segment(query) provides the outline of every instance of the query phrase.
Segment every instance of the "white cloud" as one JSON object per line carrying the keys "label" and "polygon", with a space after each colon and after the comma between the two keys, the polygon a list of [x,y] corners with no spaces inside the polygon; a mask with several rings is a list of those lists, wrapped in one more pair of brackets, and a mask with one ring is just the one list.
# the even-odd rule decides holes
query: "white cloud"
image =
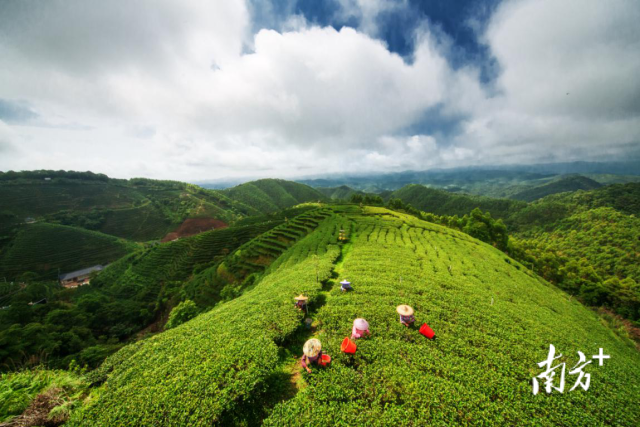
{"label": "white cloud", "polygon": [[[2,3],[0,55],[8,66],[0,67],[0,99],[27,100],[42,118],[40,125],[31,123],[9,127],[14,151],[3,151],[0,169],[91,169],[120,177],[137,176],[191,180],[253,175],[286,177],[323,172],[415,169],[485,163],[534,162],[539,160],[597,158],[602,152],[623,153],[640,139],[640,64],[638,27],[640,4],[630,1],[506,1],[490,20],[483,38],[502,71],[490,88],[480,82],[478,70],[471,65],[454,70],[447,60],[447,46],[424,25],[420,29],[410,64],[391,52],[374,36],[376,28],[322,28],[311,26],[302,17],[292,16],[282,31],[262,30],[252,35],[249,8],[241,1],[168,1],[103,2],[74,0],[68,1]],[[344,9],[365,23],[405,2],[343,0]],[[407,131],[417,122],[436,113],[447,120],[462,119],[458,133],[433,131]]]}
{"label": "white cloud", "polygon": [[631,145],[640,143],[640,57],[640,26],[640,3],[628,0],[614,0],[606,2],[595,0],[520,0],[504,2],[491,19],[485,34],[485,41],[497,61],[501,71],[495,84],[498,95],[476,103],[456,142],[480,149],[477,161],[499,163],[547,160],[562,160],[597,159],[600,154],[615,152],[621,153]]}
{"label": "white cloud", "polygon": [[342,19],[345,20],[355,18],[359,23],[358,29],[370,35],[375,36],[378,32],[378,27],[377,18],[383,13],[401,9],[407,8],[408,4],[408,0],[338,0],[341,10]]}
{"label": "white cloud", "polygon": [[15,151],[15,148],[11,141],[12,139],[12,133],[11,128],[7,125],[0,119],[0,153],[2,153],[3,157],[10,153]]}

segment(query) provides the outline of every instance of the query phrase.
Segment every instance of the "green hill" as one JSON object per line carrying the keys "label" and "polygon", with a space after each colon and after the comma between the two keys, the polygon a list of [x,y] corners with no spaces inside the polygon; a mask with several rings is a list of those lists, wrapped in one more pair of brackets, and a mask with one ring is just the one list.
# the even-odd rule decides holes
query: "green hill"
{"label": "green hill", "polygon": [[86,175],[73,172],[51,173],[52,178],[46,182],[43,178],[34,178],[38,171],[20,173],[7,180],[6,175],[0,176],[0,197],[3,201],[0,215],[11,218],[14,225],[31,218],[41,221],[84,228],[136,241],[160,239],[169,231],[177,227],[185,218],[209,216],[228,222],[240,216],[243,206],[230,200],[221,193],[184,183],[141,179],[122,180],[106,178],[94,179],[93,174]]}
{"label": "green hill", "polygon": [[470,208],[482,202],[485,210],[494,216],[503,217],[512,237],[507,251],[546,279],[578,297],[587,304],[598,307],[603,306],[631,320],[640,320],[640,291],[637,266],[640,261],[637,231],[640,227],[636,216],[640,214],[640,183],[608,186],[589,191],[581,190],[550,195],[534,202],[509,205],[509,209],[505,212],[502,204],[505,200],[478,199],[471,196],[453,195],[416,186],[405,187],[398,195],[440,213],[444,217],[436,218],[436,222],[457,228],[469,218],[468,214],[463,218],[451,216],[459,214],[461,207]]}
{"label": "green hill", "polygon": [[136,245],[105,234],[73,227],[44,223],[24,224],[16,236],[0,255],[0,275],[8,280],[13,280],[26,272],[34,272],[41,279],[57,280],[58,274],[69,272],[98,264],[107,264],[134,250]]}
{"label": "green hill", "polygon": [[[311,205],[284,210],[272,215],[244,219],[229,227],[138,250],[113,262],[93,278],[90,286],[83,286],[72,291],[59,289],[56,283],[45,283],[29,279],[25,288],[17,285],[0,288],[0,307],[9,307],[0,311],[0,370],[10,367],[18,359],[35,360],[46,353],[48,367],[66,367],[73,358],[79,363],[95,366],[123,343],[139,333],[152,333],[161,330],[171,309],[184,299],[195,301],[198,310],[206,310],[222,300],[232,299],[253,285],[254,281],[286,250],[317,227],[328,214],[322,209]],[[45,298],[48,303],[31,307],[27,303]],[[38,227],[71,228],[45,224]],[[71,229],[83,233],[92,233],[79,229]]]}
{"label": "green hill", "polygon": [[493,217],[505,219],[527,206],[524,202],[506,199],[494,199],[486,197],[457,194],[452,193],[442,190],[426,187],[422,185],[411,184],[393,192],[389,195],[388,199],[395,198],[402,200],[405,204],[409,204],[420,210],[438,215],[456,215],[461,216],[467,214],[477,207],[483,211],[491,213]]}
{"label": "green hill", "polygon": [[578,175],[576,176],[572,176],[564,177],[558,180],[535,187],[522,191],[510,197],[513,199],[525,201],[529,202],[540,199],[549,195],[567,192],[573,192],[579,190],[591,190],[599,188],[603,185],[594,180],[583,176]]}
{"label": "green hill", "polygon": [[[640,356],[632,344],[603,325],[596,314],[532,274],[499,251],[462,233],[381,208],[360,208],[336,207],[307,235],[285,251],[253,286],[235,299],[222,304],[176,328],[123,348],[88,377],[96,388],[83,407],[72,413],[69,425],[259,425],[420,425],[636,425],[640,412],[637,402],[640,380]],[[564,356],[554,363],[567,363],[567,386],[563,394],[532,394],[532,378],[543,371],[537,364],[547,358],[550,343]],[[319,338],[333,359],[331,366],[300,376],[299,360],[303,341],[311,337]],[[578,360],[579,350],[589,358],[601,348],[610,356],[601,367],[592,362],[583,369],[591,375],[590,389],[569,391],[577,377],[568,373]],[[373,336],[358,341],[358,351],[353,357],[340,353],[340,341],[351,332],[351,323],[356,316],[368,319]],[[395,309],[398,304],[411,304],[416,310],[417,325],[427,321],[439,338],[431,341],[399,323]],[[302,326],[303,314],[292,306],[293,297],[301,292],[310,297],[312,329]],[[355,292],[341,293],[337,281],[343,277],[352,281]],[[336,229],[347,229],[349,241],[346,245],[337,243]]]}
{"label": "green hill", "polygon": [[[551,229],[557,221],[570,216],[576,213],[599,207],[610,207],[622,213],[640,216],[640,182],[610,185],[587,191],[581,190],[552,194],[529,203],[520,200],[500,199],[452,193],[419,185],[408,185],[384,196],[386,200],[397,198],[417,209],[437,215],[462,216],[470,213],[474,208],[479,208],[484,212],[489,212],[493,217],[502,219],[509,226],[511,231],[527,231],[535,227],[547,228]],[[586,185],[583,179],[576,180]]]}
{"label": "green hill", "polygon": [[73,172],[35,171],[16,173],[0,173],[0,198],[3,202],[0,212],[0,246],[9,241],[16,226],[29,218],[52,223],[80,227],[136,241],[158,240],[176,228],[187,218],[210,217],[229,223],[246,216],[261,215],[278,211],[301,203],[328,199],[317,191],[305,185],[282,180],[266,179],[248,183],[226,190],[209,190],[190,184],[172,181],[161,181],[139,178],[128,180],[111,179],[103,175]]}
{"label": "green hill", "polygon": [[306,185],[288,181],[276,179],[263,179],[239,185],[235,187],[220,191],[231,199],[252,208],[246,214],[267,213],[273,212],[302,203],[309,202],[326,201],[327,199],[322,193]]}

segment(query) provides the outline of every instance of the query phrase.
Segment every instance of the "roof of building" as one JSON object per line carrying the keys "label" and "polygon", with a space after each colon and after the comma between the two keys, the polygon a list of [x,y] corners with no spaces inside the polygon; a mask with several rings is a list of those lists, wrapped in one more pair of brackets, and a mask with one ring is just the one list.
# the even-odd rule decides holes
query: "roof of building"
{"label": "roof of building", "polygon": [[91,267],[64,274],[59,275],[59,280],[66,280],[85,275],[87,275],[95,271],[99,271],[105,268],[101,265],[96,265]]}

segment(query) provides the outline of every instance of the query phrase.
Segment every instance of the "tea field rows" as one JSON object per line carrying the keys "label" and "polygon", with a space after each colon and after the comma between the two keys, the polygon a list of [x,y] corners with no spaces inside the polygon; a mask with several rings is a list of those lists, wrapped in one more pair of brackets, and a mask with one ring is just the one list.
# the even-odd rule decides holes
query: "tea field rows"
{"label": "tea field rows", "polygon": [[[272,257],[263,274],[243,294],[178,327],[122,349],[89,376],[96,386],[85,406],[73,413],[70,425],[253,425],[284,426],[335,425],[339,426],[496,425],[635,425],[640,416],[637,398],[640,388],[640,356],[632,344],[603,325],[595,313],[540,279],[496,249],[462,233],[381,208],[361,208],[351,205],[319,209],[302,214],[242,246],[237,252],[248,254],[253,266],[258,266],[255,255]],[[531,379],[542,371],[536,364],[546,359],[550,343],[563,355],[556,363],[567,363],[567,372],[578,362],[578,350],[590,357],[601,348],[611,357],[601,367],[594,362],[584,369],[591,374],[590,389],[568,391],[577,377],[567,374],[567,387],[563,394],[532,394]],[[334,358],[331,365],[300,376],[297,363],[284,369],[284,353],[302,354],[299,343],[312,336],[322,340],[323,350]],[[340,342],[351,333],[352,320],[362,316],[370,323],[372,336],[357,341],[358,349],[353,357],[340,353]],[[293,307],[293,297],[301,292],[309,296],[314,328],[309,330],[303,327],[304,314]],[[417,324],[409,329],[399,323],[395,306],[408,303],[416,309]],[[416,330],[425,321],[436,331],[437,339],[429,341]],[[354,292],[342,293],[337,282],[346,277],[353,283]],[[337,241],[337,232],[346,229],[347,243]]]}

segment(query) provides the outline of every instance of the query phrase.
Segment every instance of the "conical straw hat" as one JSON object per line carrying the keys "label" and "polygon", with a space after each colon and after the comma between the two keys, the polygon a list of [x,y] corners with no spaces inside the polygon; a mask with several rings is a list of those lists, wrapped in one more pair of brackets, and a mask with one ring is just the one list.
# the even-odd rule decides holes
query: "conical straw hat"
{"label": "conical straw hat", "polygon": [[348,285],[351,283],[347,280],[345,279],[341,282],[340,283],[340,284],[344,284]]}
{"label": "conical straw hat", "polygon": [[308,300],[308,297],[306,297],[302,294],[301,294],[293,299],[297,300],[295,301],[302,300],[306,300],[304,301]]}
{"label": "conical straw hat", "polygon": [[318,355],[321,349],[321,342],[317,339],[308,339],[310,340],[306,341],[303,347],[303,352],[306,356],[310,357],[314,357]]}
{"label": "conical straw hat", "polygon": [[357,329],[362,330],[367,330],[369,329],[369,325],[367,321],[366,320],[361,318],[358,318],[354,320],[354,325]]}
{"label": "conical straw hat", "polygon": [[409,316],[413,315],[414,311],[413,308],[407,305],[398,305],[396,309],[399,314],[403,316]]}

